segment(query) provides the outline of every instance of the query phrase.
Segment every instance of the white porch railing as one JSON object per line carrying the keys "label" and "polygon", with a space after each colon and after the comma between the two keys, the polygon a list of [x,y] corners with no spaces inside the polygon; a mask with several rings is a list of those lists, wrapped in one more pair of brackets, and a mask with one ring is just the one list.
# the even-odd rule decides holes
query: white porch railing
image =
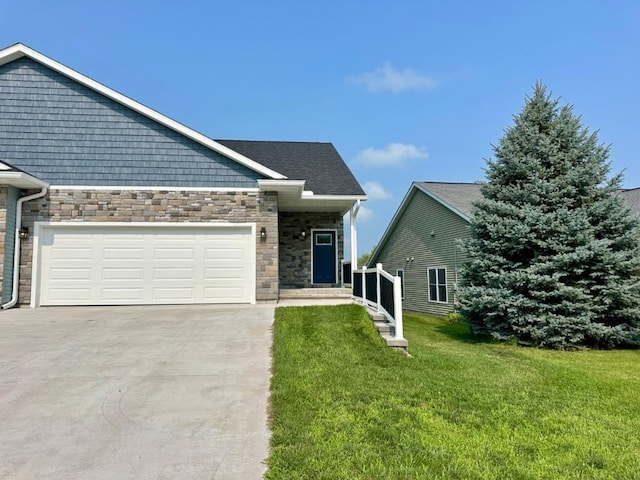
{"label": "white porch railing", "polygon": [[401,277],[393,276],[382,269],[382,264],[378,263],[375,269],[364,267],[352,271],[352,296],[364,305],[369,307],[384,315],[387,320],[394,328],[394,338],[403,340],[402,295]]}

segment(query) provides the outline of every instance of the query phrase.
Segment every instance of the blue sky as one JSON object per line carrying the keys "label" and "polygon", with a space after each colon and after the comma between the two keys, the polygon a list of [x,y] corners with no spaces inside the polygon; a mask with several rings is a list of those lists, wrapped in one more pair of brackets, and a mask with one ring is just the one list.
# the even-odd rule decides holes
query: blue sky
{"label": "blue sky", "polygon": [[591,130],[599,130],[600,142],[611,145],[612,172],[625,171],[624,187],[640,186],[637,140],[640,132],[640,2],[634,1],[466,1],[232,1],[50,1],[6,0],[0,1],[0,47],[21,42],[70,67],[213,138],[332,142],[370,195],[358,225],[360,254],[376,244],[412,181],[482,181],[485,159],[492,156],[491,144],[496,143],[539,79],[564,103],[570,103]]}

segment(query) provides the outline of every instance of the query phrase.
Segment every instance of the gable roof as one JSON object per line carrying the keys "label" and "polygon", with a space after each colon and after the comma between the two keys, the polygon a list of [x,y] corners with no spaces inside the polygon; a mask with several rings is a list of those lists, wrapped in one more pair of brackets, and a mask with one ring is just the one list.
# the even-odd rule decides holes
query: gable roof
{"label": "gable roof", "polygon": [[304,191],[312,191],[314,195],[349,195],[364,196],[365,193],[339,154],[331,143],[310,142],[223,140],[215,140],[219,143],[249,157],[275,171],[281,172],[290,180],[305,180]]}
{"label": "gable roof", "polygon": [[[369,264],[373,265],[379,252],[388,239],[396,225],[416,192],[420,191],[438,202],[469,223],[474,203],[482,198],[481,183],[443,182],[413,182],[409,190],[406,194],[379,242],[370,257]],[[621,189],[620,193],[633,213],[640,214],[640,187],[631,189]]]}
{"label": "gable roof", "polygon": [[427,182],[413,182],[385,231],[380,241],[376,246],[368,262],[369,265],[374,265],[377,257],[382,248],[389,238],[399,220],[415,195],[419,192],[428,196],[458,215],[464,220],[469,222],[473,203],[482,197],[480,184],[474,183]]}
{"label": "gable roof", "polygon": [[469,222],[474,203],[482,198],[481,187],[480,183],[462,183],[440,182],[415,182],[415,185],[424,193],[431,197],[462,217],[462,218]]}
{"label": "gable roof", "polygon": [[0,51],[0,66],[14,61],[21,58],[26,57],[49,68],[110,99],[206,147],[252,170],[272,179],[286,179],[286,176],[239,153],[160,113],[66,66],[20,43],[17,43]]}

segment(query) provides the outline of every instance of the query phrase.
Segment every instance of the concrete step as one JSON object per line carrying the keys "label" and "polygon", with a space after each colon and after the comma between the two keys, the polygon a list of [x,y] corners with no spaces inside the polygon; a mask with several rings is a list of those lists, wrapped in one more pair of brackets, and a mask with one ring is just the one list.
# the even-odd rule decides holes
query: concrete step
{"label": "concrete step", "polygon": [[408,350],[408,341],[403,338],[400,339],[394,338],[395,332],[395,327],[386,321],[386,317],[382,314],[367,308],[367,313],[372,322],[374,327],[382,339],[385,341],[386,345],[409,355]]}
{"label": "concrete step", "polygon": [[349,299],[351,298],[351,289],[347,288],[341,288],[312,288],[290,289],[280,289],[279,293],[279,297],[281,300],[290,299],[336,299],[340,298]]}

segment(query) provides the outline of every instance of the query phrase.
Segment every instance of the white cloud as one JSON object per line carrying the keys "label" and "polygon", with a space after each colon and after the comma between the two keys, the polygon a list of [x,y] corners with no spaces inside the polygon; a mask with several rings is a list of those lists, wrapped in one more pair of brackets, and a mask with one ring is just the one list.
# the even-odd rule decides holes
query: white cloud
{"label": "white cloud", "polygon": [[379,183],[374,181],[369,181],[364,184],[363,188],[367,195],[369,199],[374,200],[382,200],[391,198],[392,196],[389,192],[385,190],[383,186]]}
{"label": "white cloud", "polygon": [[378,69],[349,77],[349,81],[352,83],[365,86],[370,92],[390,91],[394,93],[398,93],[407,90],[432,90],[439,85],[433,78],[410,69],[398,70],[388,63],[386,63]]}
{"label": "white cloud", "polygon": [[357,223],[364,222],[365,222],[373,218],[373,210],[363,206],[361,206],[358,212],[357,217]]}
{"label": "white cloud", "polygon": [[409,160],[422,160],[429,157],[425,149],[411,144],[392,143],[381,149],[377,149],[370,147],[359,153],[356,157],[356,162],[370,166],[397,166]]}

